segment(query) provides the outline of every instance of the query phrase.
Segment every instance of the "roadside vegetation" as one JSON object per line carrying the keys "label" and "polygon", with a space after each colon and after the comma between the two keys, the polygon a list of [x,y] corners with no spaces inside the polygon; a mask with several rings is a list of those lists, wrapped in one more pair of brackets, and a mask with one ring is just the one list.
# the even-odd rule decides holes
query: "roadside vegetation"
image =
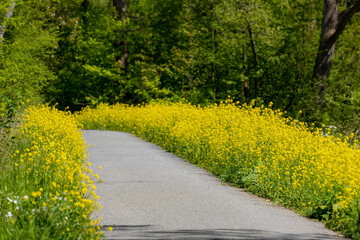
{"label": "roadside vegetation", "polygon": [[1,151],[0,172],[0,239],[99,239],[101,235],[98,225],[99,219],[95,220],[89,215],[100,207],[97,201],[98,197],[94,192],[95,187],[94,182],[98,176],[94,176],[88,166],[85,142],[76,122],[69,114],[44,105],[30,107],[13,123],[2,128],[3,134],[1,135],[0,144]]}
{"label": "roadside vegetation", "polygon": [[104,129],[130,132],[145,139],[160,145],[166,149],[215,174],[224,180],[236,186],[244,187],[250,191],[293,209],[305,216],[323,221],[331,229],[342,232],[346,236],[356,239],[360,238],[360,163],[358,159],[360,152],[358,141],[352,141],[352,136],[342,137],[335,137],[325,128],[318,129],[293,119],[284,117],[281,111],[262,106],[258,107],[253,107],[253,103],[241,105],[228,100],[220,105],[213,104],[207,107],[196,106],[186,103],[172,103],[164,102],[133,106],[118,104],[113,105],[101,104],[94,109],[86,108],[75,116],[86,129]]}
{"label": "roadside vegetation", "polygon": [[[244,187],[258,194],[295,209],[305,215],[322,220],[330,227],[354,238],[360,238],[359,163],[357,159],[360,124],[360,1],[355,0],[92,0],[0,0],[0,238],[20,239],[43,238],[90,238],[99,236],[88,214],[97,207],[92,182],[84,174],[93,175],[86,167],[85,144],[79,131],[80,126],[70,114],[85,109],[75,117],[88,128],[129,131],[156,143],[205,168],[233,184]],[[151,103],[156,99],[185,99],[191,103]],[[22,115],[23,104],[27,99],[33,104],[49,104],[30,108]],[[229,94],[243,105],[233,103],[227,100]],[[133,104],[146,103],[135,107],[117,103]],[[334,133],[329,133],[323,124],[330,126]],[[280,111],[262,106],[269,104]]]}

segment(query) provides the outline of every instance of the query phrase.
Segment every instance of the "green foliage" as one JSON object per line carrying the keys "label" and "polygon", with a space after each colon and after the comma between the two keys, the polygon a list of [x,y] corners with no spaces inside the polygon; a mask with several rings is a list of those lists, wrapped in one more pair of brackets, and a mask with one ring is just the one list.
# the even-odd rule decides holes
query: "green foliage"
{"label": "green foliage", "polygon": [[30,1],[18,1],[15,10],[15,15],[10,19],[5,33],[4,40],[0,45],[0,104],[0,114],[4,114],[5,111],[12,113],[21,103],[28,99],[37,102],[42,101],[42,95],[49,83],[56,78],[54,74],[48,67],[50,61],[51,61],[53,49],[57,46],[57,40],[54,29],[50,28],[44,29],[45,22],[42,18],[42,13],[38,14],[38,9],[34,7],[34,2]]}
{"label": "green foliage", "polygon": [[270,9],[269,16],[267,21],[270,28],[269,39],[263,40],[265,57],[262,65],[263,71],[261,78],[262,91],[261,94],[266,102],[273,101],[276,106],[293,113],[300,109],[307,110],[308,101],[312,91],[311,78],[314,61],[318,45],[319,26],[321,23],[322,2],[312,0],[304,1],[264,1],[265,9]]}
{"label": "green foliage", "polygon": [[[0,111],[14,109],[27,98],[37,102],[44,100],[64,109],[69,106],[73,112],[89,105],[93,106],[100,102],[113,103],[117,102],[134,103],[148,102],[158,98],[185,98],[194,103],[203,104],[224,100],[230,95],[235,101],[248,102],[255,98],[259,104],[273,102],[275,107],[285,110],[290,115],[304,121],[319,121],[336,126],[342,132],[357,132],[359,128],[358,114],[359,90],[357,65],[359,61],[356,36],[358,31],[357,17],[351,22],[338,42],[335,59],[327,88],[327,107],[319,112],[313,102],[316,85],[311,79],[318,46],[324,2],[313,0],[240,0],[178,0],[174,1],[134,0],[128,1],[124,19],[120,17],[109,0],[88,0],[42,1],[28,0],[17,1],[14,16],[9,20],[3,16],[12,1],[0,0],[0,22],[7,25],[4,42],[0,44]],[[355,1],[337,1],[341,11],[350,6]],[[302,115],[297,114],[299,110],[304,111]]]}
{"label": "green foliage", "polygon": [[[47,100],[53,103],[58,102],[60,108],[64,108],[68,106],[75,110],[89,104],[93,104],[99,101],[117,101],[123,94],[120,85],[124,85],[123,77],[116,70],[114,66],[114,55],[112,45],[113,31],[120,27],[111,16],[111,12],[98,1],[93,1],[87,9],[82,9],[80,4],[70,10],[73,16],[65,22],[60,35],[59,47],[56,51],[54,63],[55,70],[59,79],[55,82],[47,93]],[[73,27],[70,22],[77,22]]]}
{"label": "green foliage", "polygon": [[[94,105],[100,102],[139,102],[148,101],[154,98],[167,96],[170,92],[165,89],[160,89],[160,78],[159,73],[162,68],[154,62],[155,56],[150,60],[144,53],[144,49],[138,49],[139,42],[148,43],[148,37],[152,37],[148,29],[143,30],[139,22],[133,21],[131,17],[138,15],[142,15],[141,23],[147,22],[150,10],[153,6],[147,5],[143,2],[138,3],[133,2],[129,11],[130,18],[123,21],[114,18],[113,8],[108,9],[108,4],[102,1],[92,1],[85,10],[79,7],[73,11],[79,11],[81,16],[78,20],[79,24],[73,28],[68,28],[69,33],[60,35],[61,39],[55,56],[56,60],[55,64],[58,78],[47,95],[48,100],[53,103],[58,102],[61,109],[68,106],[73,110],[78,110],[87,105]],[[126,41],[129,45],[130,57],[129,67],[125,70],[121,65],[120,59],[124,48],[123,44],[118,44]],[[154,49],[153,53],[162,52]],[[154,47],[149,44],[149,48]]]}
{"label": "green foliage", "polygon": [[327,95],[326,120],[328,123],[337,127],[338,132],[347,133],[354,132],[357,136],[360,129],[360,84],[358,80],[360,77],[360,42],[357,36],[360,30],[360,26],[358,23],[359,17],[357,16],[351,23],[350,25],[340,38],[333,65],[333,69],[329,81],[329,87]]}

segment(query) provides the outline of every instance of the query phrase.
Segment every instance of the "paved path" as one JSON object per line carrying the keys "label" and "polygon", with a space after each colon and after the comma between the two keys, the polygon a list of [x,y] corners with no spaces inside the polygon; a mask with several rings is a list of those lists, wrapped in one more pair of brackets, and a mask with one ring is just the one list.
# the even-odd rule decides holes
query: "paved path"
{"label": "paved path", "polygon": [[[224,185],[217,179],[205,171],[190,164],[157,146],[139,139],[127,133],[104,131],[86,131],[84,137],[87,143],[95,146],[89,148],[90,156],[90,161],[95,172],[99,174],[103,181],[97,184],[97,193],[100,197],[100,202],[104,209],[100,213],[103,218],[102,225],[107,226],[112,226],[114,231],[106,233],[106,239],[337,239],[337,234],[326,229],[319,223],[304,218],[290,211],[266,201],[239,189]],[[97,169],[100,164],[102,169]]]}

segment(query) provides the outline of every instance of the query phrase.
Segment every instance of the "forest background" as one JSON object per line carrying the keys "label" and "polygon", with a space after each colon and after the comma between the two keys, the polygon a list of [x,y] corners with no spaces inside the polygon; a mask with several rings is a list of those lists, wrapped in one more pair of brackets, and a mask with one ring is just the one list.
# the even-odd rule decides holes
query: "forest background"
{"label": "forest background", "polygon": [[177,101],[184,98],[192,103],[204,105],[219,102],[231,97],[234,101],[249,102],[254,98],[257,105],[273,103],[274,107],[281,109],[294,118],[311,123],[335,126],[339,132],[357,136],[360,129],[360,25],[359,21],[360,1],[355,0],[153,0],[0,0],[0,115],[13,116],[19,106],[28,99],[34,103],[45,102],[63,109],[69,107],[72,112],[89,105],[94,106],[101,102],[112,104],[118,102],[133,104],[152,101],[159,98]]}

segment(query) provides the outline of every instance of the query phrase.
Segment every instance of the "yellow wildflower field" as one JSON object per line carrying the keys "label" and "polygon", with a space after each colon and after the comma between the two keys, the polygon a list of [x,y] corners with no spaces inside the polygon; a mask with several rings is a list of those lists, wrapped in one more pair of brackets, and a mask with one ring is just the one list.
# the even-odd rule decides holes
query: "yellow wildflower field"
{"label": "yellow wildflower field", "polygon": [[22,121],[17,129],[12,130],[12,134],[15,141],[14,151],[10,161],[4,164],[1,172],[0,201],[0,239],[7,239],[92,239],[100,238],[101,234],[95,229],[98,222],[91,219],[91,213],[100,207],[97,202],[98,196],[93,192],[94,183],[88,175],[94,175],[87,167],[88,163],[85,142],[75,120],[70,114],[42,105],[29,107],[21,117]]}
{"label": "yellow wildflower field", "polygon": [[144,105],[132,106],[121,104],[110,105],[100,104],[95,109],[87,108],[74,116],[86,129],[103,129],[127,131],[160,145],[191,162],[200,166],[219,176],[224,180],[234,185],[244,187],[251,191],[296,210],[306,216],[324,221],[332,229],[341,231],[347,236],[356,238],[360,236],[360,163],[359,159],[360,153],[358,141],[351,145],[347,142],[351,136],[344,139],[324,135],[321,129],[310,128],[307,124],[283,117],[283,112],[266,107],[254,107],[254,102],[242,106],[229,100],[222,104],[205,107],[196,106],[186,103],[175,103],[161,102]]}

